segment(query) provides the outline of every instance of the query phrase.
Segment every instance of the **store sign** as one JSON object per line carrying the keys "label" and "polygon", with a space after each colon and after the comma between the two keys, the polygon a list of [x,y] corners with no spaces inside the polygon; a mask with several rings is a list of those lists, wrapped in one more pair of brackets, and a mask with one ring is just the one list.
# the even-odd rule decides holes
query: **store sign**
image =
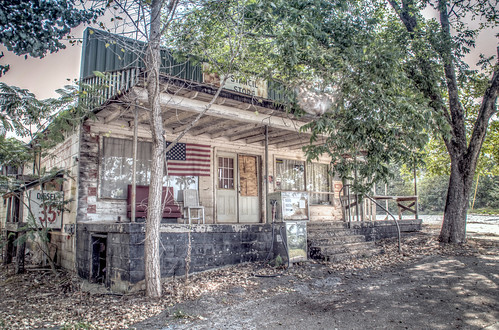
{"label": "store sign", "polygon": [[30,206],[36,223],[39,227],[60,229],[62,226],[62,213],[57,206],[61,206],[63,199],[64,199],[63,192],[59,191],[50,191],[32,190],[30,193]]}
{"label": "store sign", "polygon": [[[225,82],[224,89],[233,91],[247,95],[252,96],[263,98],[268,98],[267,84],[267,80],[255,79],[238,79],[232,74],[227,77]],[[203,82],[209,84],[219,87],[222,79],[220,77],[217,73],[209,72],[209,66],[206,62],[203,66]]]}

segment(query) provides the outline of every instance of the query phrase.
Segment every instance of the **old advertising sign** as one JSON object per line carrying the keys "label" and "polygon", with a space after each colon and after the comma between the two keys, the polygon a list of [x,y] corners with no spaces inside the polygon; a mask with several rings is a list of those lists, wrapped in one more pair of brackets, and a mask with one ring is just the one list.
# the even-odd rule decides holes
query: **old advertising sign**
{"label": "old advertising sign", "polygon": [[[264,99],[268,98],[267,81],[259,79],[249,78],[245,79],[241,78],[237,78],[232,74],[227,77],[225,82],[224,89],[233,91],[251,96],[259,97]],[[203,66],[203,82],[209,84],[219,87],[222,79],[217,73],[211,72],[209,71],[210,67],[206,62]]]}
{"label": "old advertising sign", "polygon": [[52,191],[32,190],[30,193],[30,201],[31,209],[35,219],[36,224],[40,227],[53,228],[61,229],[62,225],[62,211],[60,210],[63,200],[63,191]]}

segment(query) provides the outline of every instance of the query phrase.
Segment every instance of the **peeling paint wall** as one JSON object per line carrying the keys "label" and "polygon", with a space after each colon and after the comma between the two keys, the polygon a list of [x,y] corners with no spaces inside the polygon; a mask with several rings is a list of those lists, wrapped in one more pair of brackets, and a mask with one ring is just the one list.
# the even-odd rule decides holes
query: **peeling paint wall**
{"label": "peeling paint wall", "polygon": [[[79,221],[117,221],[119,217],[122,221],[126,221],[126,200],[101,198],[99,190],[100,166],[102,154],[102,145],[104,137],[111,137],[129,139],[133,138],[132,130],[127,122],[116,120],[109,124],[105,124],[101,121],[88,120],[83,127],[81,145],[79,183],[79,198],[78,217]],[[232,142],[223,138],[213,139],[202,135],[195,138],[185,138],[181,142],[206,144],[212,146],[211,165],[211,177],[199,177],[199,186],[200,202],[205,208],[205,215],[206,223],[215,223],[216,215],[216,199],[215,195],[216,177],[216,158],[219,153],[229,153],[250,155],[259,157],[261,166],[258,173],[261,211],[260,222],[266,222],[265,201],[265,168],[263,164],[265,157],[264,146],[248,145],[241,141]],[[336,182],[332,185],[335,189],[335,197],[332,205],[314,205],[310,207],[312,221],[324,221],[341,220],[341,209],[336,188],[341,186],[341,182]],[[275,158],[295,159],[305,161],[306,159],[301,151],[279,150],[269,148],[269,175],[275,177],[274,168]],[[138,136],[140,141],[150,141],[150,133],[141,125]],[[175,139],[175,135],[166,134],[165,139],[170,142]],[[269,186],[269,192],[273,192],[275,187],[273,181]],[[323,158],[322,162],[327,163],[327,159]]]}

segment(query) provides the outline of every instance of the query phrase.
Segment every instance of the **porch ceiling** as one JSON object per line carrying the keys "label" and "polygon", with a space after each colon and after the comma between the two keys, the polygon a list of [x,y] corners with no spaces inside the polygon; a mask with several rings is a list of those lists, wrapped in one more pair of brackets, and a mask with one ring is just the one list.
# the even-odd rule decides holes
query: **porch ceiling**
{"label": "porch ceiling", "polygon": [[[265,126],[268,126],[268,138],[269,146],[286,149],[299,149],[303,146],[309,144],[311,134],[307,132],[300,132],[300,128],[308,121],[292,119],[292,116],[284,111],[263,106],[256,98],[252,98],[225,91],[224,96],[219,96],[209,109],[188,132],[185,136],[192,137],[206,137],[212,139],[219,139],[232,142],[237,141],[249,144],[261,146],[265,146]],[[163,109],[163,125],[166,132],[175,135],[182,133],[190,124],[206,107],[212,99],[212,90],[208,93],[184,88],[173,88],[169,85],[161,95],[161,105]],[[132,128],[134,124],[134,108],[138,109],[138,121],[140,126],[149,126],[149,115],[147,93],[144,88],[136,86],[128,93],[109,104],[97,113],[98,120],[106,124],[118,122]],[[234,95],[245,101],[232,97]],[[323,143],[322,139],[315,144]]]}

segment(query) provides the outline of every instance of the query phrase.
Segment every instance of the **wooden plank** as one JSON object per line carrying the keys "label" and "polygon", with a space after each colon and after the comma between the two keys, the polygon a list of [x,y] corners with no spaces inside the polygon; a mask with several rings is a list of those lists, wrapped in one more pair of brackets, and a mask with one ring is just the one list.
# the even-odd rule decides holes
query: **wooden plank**
{"label": "wooden plank", "polygon": [[[289,134],[289,131],[277,130],[274,131],[269,133],[268,134],[269,139],[271,138],[278,137]],[[252,138],[248,138],[246,141],[247,143],[251,143],[258,142],[265,140],[265,135],[261,136],[257,136]]]}
{"label": "wooden plank", "polygon": [[196,115],[195,113],[189,112],[181,112],[181,113],[170,116],[170,117],[163,120],[163,125],[166,126],[173,123],[179,123],[184,124],[186,123],[181,123],[185,120]]}
{"label": "wooden plank", "polygon": [[[205,116],[198,120],[195,125],[200,125],[209,123],[214,121],[218,119],[218,118],[211,117],[209,116]],[[184,131],[188,126],[190,126],[192,121],[178,127],[172,129],[172,133],[176,133]]]}
{"label": "wooden plank", "polygon": [[231,137],[239,133],[248,131],[249,130],[253,129],[259,126],[260,125],[254,124],[241,125],[239,122],[234,121],[230,121],[234,123],[234,125],[239,125],[235,128],[226,130],[227,131],[222,131],[212,134],[211,137],[212,139],[220,137],[225,135],[226,136]]}
{"label": "wooden plank", "polygon": [[[121,115],[122,115],[122,108],[117,106],[113,106],[110,110],[114,111],[108,116],[104,119],[104,124],[108,124],[117,118]],[[108,108],[109,110],[109,107]]]}
{"label": "wooden plank", "polygon": [[234,122],[230,120],[226,120],[226,121],[221,120],[220,122],[216,123],[216,125],[209,125],[202,128],[196,129],[194,128],[190,131],[191,135],[196,136],[214,131],[216,131],[216,133],[224,133],[228,127],[232,127],[236,124]]}
{"label": "wooden plank", "polygon": [[[223,106],[225,105],[212,104],[212,105],[207,113],[211,116],[234,120],[246,123],[251,123],[263,125],[267,125],[271,128],[276,128],[291,131],[297,131],[307,123],[282,117],[268,115],[256,112],[245,111],[238,108]],[[162,93],[160,96],[160,102],[163,108],[176,109],[198,113],[205,111],[206,107],[206,102],[186,98],[181,96]],[[148,103],[147,93],[143,88],[137,87],[133,88],[132,96],[136,96],[140,103],[144,105]]]}
{"label": "wooden plank", "polygon": [[247,138],[247,137],[251,137],[256,135],[261,136],[259,135],[264,135],[264,128],[262,127],[254,129],[253,129],[249,131],[243,132],[239,134],[232,136],[228,139],[231,141],[235,141]]}

